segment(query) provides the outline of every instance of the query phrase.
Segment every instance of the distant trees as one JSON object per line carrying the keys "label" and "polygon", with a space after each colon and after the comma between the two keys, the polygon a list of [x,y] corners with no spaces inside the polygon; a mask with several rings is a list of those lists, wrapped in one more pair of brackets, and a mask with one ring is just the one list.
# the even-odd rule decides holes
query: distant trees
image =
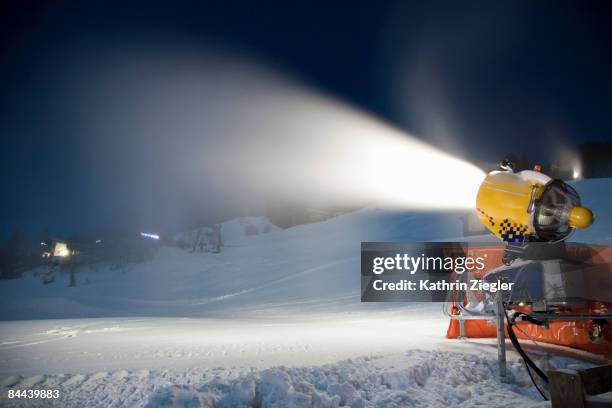
{"label": "distant trees", "polygon": [[76,287],[76,280],[75,273],[76,265],[72,264],[70,265],[69,266],[69,282],[68,286],[71,287]]}
{"label": "distant trees", "polygon": [[[74,235],[63,241],[58,241],[52,238],[48,228],[43,228],[39,235],[34,235],[35,241],[30,242],[21,229],[15,229],[4,239],[0,239],[0,279],[11,279],[21,277],[24,271],[44,265],[48,267],[46,273],[42,270],[36,271],[37,276],[42,277],[43,283],[47,284],[54,281],[58,273],[68,273],[68,285],[72,287],[77,286],[77,273],[83,268],[87,267],[93,270],[100,265],[107,265],[112,269],[125,270],[129,264],[152,260],[159,246],[158,240],[141,236],[139,232],[130,231],[102,232]],[[67,256],[42,256],[47,251],[52,253],[57,244],[65,245],[68,251]]]}
{"label": "distant trees", "polygon": [[13,260],[9,254],[6,246],[6,242],[2,241],[0,244],[0,279],[8,279],[13,277],[14,272]]}
{"label": "distant trees", "polygon": [[39,242],[42,246],[43,242],[46,245],[50,245],[51,241],[51,236],[48,227],[45,227],[41,232]]}
{"label": "distant trees", "polygon": [[223,245],[223,242],[221,232],[221,225],[219,224],[215,224],[213,228],[211,247],[211,252],[216,253],[220,253]]}
{"label": "distant trees", "polygon": [[21,230],[15,229],[10,234],[8,238],[0,243],[0,279],[10,279],[20,277],[22,270],[22,268],[26,263],[28,252],[28,248],[26,236]]}
{"label": "distant trees", "polygon": [[111,269],[118,270],[125,270],[128,264],[148,261],[154,258],[156,252],[158,247],[158,242],[133,234],[128,237],[107,237],[97,248],[96,257],[94,262],[101,263],[106,263],[110,265]]}

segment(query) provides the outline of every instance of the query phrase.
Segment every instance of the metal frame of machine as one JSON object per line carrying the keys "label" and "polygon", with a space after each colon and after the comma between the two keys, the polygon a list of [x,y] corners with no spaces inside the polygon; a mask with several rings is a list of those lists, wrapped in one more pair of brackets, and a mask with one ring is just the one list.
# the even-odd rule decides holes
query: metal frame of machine
{"label": "metal frame of machine", "polygon": [[582,206],[579,195],[572,187],[560,180],[554,180],[535,169],[515,173],[509,163],[502,162],[500,169],[489,173],[481,184],[476,201],[477,215],[484,226],[505,243],[505,247],[486,245],[465,247],[468,255],[487,254],[487,267],[482,271],[472,271],[473,277],[487,281],[515,282],[514,289],[509,293],[453,293],[446,310],[451,320],[446,336],[450,338],[481,337],[497,337],[500,376],[506,376],[506,335],[523,359],[534,385],[546,400],[546,392],[539,387],[532,374],[538,375],[544,383],[548,383],[548,376],[524,351],[518,339],[529,339],[579,349],[612,358],[612,293],[609,287],[612,280],[612,247],[564,243],[575,229],[589,227],[595,221],[592,212]]}

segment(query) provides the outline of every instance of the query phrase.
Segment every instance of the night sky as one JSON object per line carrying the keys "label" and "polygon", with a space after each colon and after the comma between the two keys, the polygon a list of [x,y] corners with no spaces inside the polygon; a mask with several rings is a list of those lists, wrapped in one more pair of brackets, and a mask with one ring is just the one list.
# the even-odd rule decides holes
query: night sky
{"label": "night sky", "polygon": [[[74,97],[97,81],[99,73],[75,70],[84,61],[96,65],[107,49],[122,49],[130,44],[167,50],[188,49],[191,54],[215,48],[264,63],[302,82],[354,105],[441,148],[478,163],[499,161],[506,153],[527,153],[532,160],[546,161],[559,147],[574,148],[580,143],[612,140],[612,4],[608,2],[426,2],[323,2],[283,3],[235,2],[53,2],[14,1],[0,5],[0,111],[2,204],[0,208],[0,238],[18,227],[35,236],[45,226],[58,236],[130,223],[153,230],[178,228],[187,221],[175,215],[166,217],[153,196],[134,198],[140,191],[128,182],[137,179],[132,163],[119,151],[108,159],[108,178],[91,168],[92,150],[107,136],[83,131],[83,113],[103,112],[109,107]],[[221,198],[208,200],[200,215],[203,222],[215,222],[238,213],[239,206]],[[193,197],[186,193],[180,202],[193,203]],[[141,212],[130,202],[147,203]],[[127,181],[114,187],[118,173]],[[159,194],[183,194],[170,189]],[[175,213],[184,213],[179,203]],[[201,189],[209,191],[205,179]]]}

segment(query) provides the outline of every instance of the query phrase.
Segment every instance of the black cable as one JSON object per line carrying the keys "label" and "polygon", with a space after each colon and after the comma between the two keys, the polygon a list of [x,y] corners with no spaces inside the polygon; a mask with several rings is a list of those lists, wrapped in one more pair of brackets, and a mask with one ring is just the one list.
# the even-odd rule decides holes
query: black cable
{"label": "black cable", "polygon": [[524,362],[526,370],[533,384],[537,391],[538,391],[545,401],[548,401],[548,398],[540,388],[536,382],[532,374],[528,364],[525,362]]}
{"label": "black cable", "polygon": [[514,324],[516,317],[520,317],[519,316],[532,323],[539,326],[543,326],[546,322],[537,319],[525,313],[519,312],[514,315],[512,319],[512,323]]}
{"label": "black cable", "polygon": [[[533,384],[537,391],[538,391],[545,401],[548,401],[548,399],[541,389],[540,389],[531,373],[530,366],[539,377],[547,383],[549,382],[547,375],[542,371],[540,369],[523,350],[515,334],[512,326],[516,323],[510,319],[504,306],[503,310],[508,323],[508,334],[511,341],[513,345],[517,351],[522,357],[526,367],[529,376]],[[535,319],[530,316],[526,315],[527,316],[526,320],[532,322],[532,320],[539,322],[537,323],[533,322],[535,324],[543,323]]]}
{"label": "black cable", "polygon": [[[540,388],[540,387],[536,382],[531,373],[531,370],[525,361],[523,360],[524,365],[525,363],[525,369],[527,370],[527,374],[529,374],[529,378],[531,378],[531,381],[536,389],[540,394],[545,401],[548,401],[548,398]],[[535,344],[537,347],[538,343],[536,341],[531,338],[528,334],[523,331],[520,327],[516,326],[516,328]],[[516,314],[512,316],[512,322],[516,321]]]}
{"label": "black cable", "polygon": [[547,375],[542,371],[540,369],[529,357],[523,350],[514,332],[512,327],[514,323],[508,316],[508,315],[504,307],[504,313],[508,322],[508,334],[511,341],[514,347],[524,360],[534,371],[541,378],[547,383],[549,382]]}

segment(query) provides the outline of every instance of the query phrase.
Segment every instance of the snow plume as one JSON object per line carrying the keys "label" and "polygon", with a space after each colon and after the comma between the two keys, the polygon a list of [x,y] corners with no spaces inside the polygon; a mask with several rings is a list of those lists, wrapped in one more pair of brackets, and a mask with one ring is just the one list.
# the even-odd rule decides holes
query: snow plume
{"label": "snow plume", "polygon": [[246,97],[251,100],[236,107],[236,120],[229,122],[227,128],[229,135],[241,135],[214,145],[214,154],[206,157],[204,163],[208,171],[220,170],[238,180],[246,178],[250,188],[270,192],[274,195],[300,196],[306,202],[327,198],[333,204],[375,203],[403,209],[460,208],[473,208],[477,189],[484,176],[483,172],[474,166],[428,145],[411,136],[381,122],[368,114],[326,96],[289,83],[270,81],[267,86]]}
{"label": "snow plume", "polygon": [[96,55],[97,67],[86,69],[94,88],[86,90],[80,100],[82,133],[90,135],[88,145],[95,176],[103,178],[95,183],[111,190],[105,197],[119,197],[139,215],[155,212],[168,216],[168,211],[186,213],[185,206],[225,209],[234,205],[250,213],[278,199],[303,205],[322,206],[375,204],[402,209],[429,209],[472,208],[477,187],[485,174],[477,167],[430,146],[410,135],[384,123],[368,114],[320,92],[311,89],[267,68],[224,57],[184,55],[176,52],[132,52]]}

